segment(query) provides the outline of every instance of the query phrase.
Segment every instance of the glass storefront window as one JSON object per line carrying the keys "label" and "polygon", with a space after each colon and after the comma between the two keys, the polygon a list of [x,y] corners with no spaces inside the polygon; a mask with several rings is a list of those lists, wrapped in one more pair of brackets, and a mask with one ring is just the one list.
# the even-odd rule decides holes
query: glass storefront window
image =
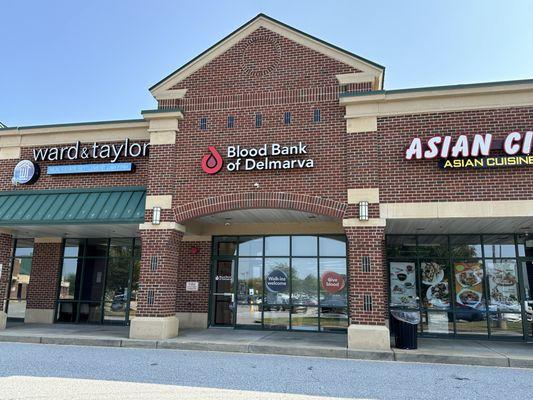
{"label": "glass storefront window", "polygon": [[478,258],[482,257],[481,240],[481,236],[477,235],[451,235],[450,238],[450,242],[452,257],[456,259],[467,259]]}
{"label": "glass storefront window", "polygon": [[23,239],[19,238],[14,240],[13,256],[9,260],[11,271],[11,280],[10,280],[6,298],[1,297],[2,303],[2,310],[4,310],[4,303],[7,307],[7,316],[10,318],[24,320],[27,302],[27,293],[31,275],[33,251],[33,239]]}
{"label": "glass storefront window", "polygon": [[251,256],[255,257],[263,255],[263,237],[242,237],[238,247],[238,254],[240,257]]}
{"label": "glass storefront window", "polygon": [[221,294],[218,285],[218,276],[214,275],[211,307],[211,322],[217,325],[229,325],[233,324],[255,328],[286,330],[322,330],[329,331],[346,330],[348,324],[347,301],[348,286],[347,276],[346,237],[339,235],[270,235],[266,236],[215,237],[213,241],[214,260],[213,265],[215,274],[221,264],[234,263],[235,270],[227,271],[229,277],[225,294]]}
{"label": "glass storefront window", "polygon": [[394,309],[403,308],[417,308],[416,299],[420,299],[419,308],[421,315],[420,332],[424,334],[469,335],[507,337],[522,337],[533,319],[533,250],[533,242],[526,234],[494,234],[490,235],[393,235],[386,237],[389,268],[390,307]]}
{"label": "glass storefront window", "polygon": [[292,236],[292,257],[312,257],[318,255],[318,245],[316,236]]}
{"label": "glass storefront window", "polygon": [[318,264],[316,258],[294,258],[292,261],[292,304],[318,305]]}
{"label": "glass storefront window", "polygon": [[514,235],[483,235],[484,257],[493,257],[497,258],[506,257],[516,257],[516,251]]}
{"label": "glass storefront window", "polygon": [[343,307],[347,305],[347,273],[346,258],[320,258],[319,262],[320,278],[320,304],[324,306],[337,307]]}
{"label": "glass storefront window", "polygon": [[290,263],[289,258],[265,258],[264,282],[265,288],[265,304],[289,304],[290,300]]}
{"label": "glass storefront window", "polygon": [[58,294],[56,320],[63,322],[79,322],[94,323],[111,322],[126,323],[135,316],[137,307],[137,294],[140,270],[140,240],[132,238],[113,238],[111,239],[65,239],[64,244],[64,252]]}
{"label": "glass storefront window", "polygon": [[265,256],[290,256],[290,240],[289,236],[271,236],[269,237],[265,237]]}

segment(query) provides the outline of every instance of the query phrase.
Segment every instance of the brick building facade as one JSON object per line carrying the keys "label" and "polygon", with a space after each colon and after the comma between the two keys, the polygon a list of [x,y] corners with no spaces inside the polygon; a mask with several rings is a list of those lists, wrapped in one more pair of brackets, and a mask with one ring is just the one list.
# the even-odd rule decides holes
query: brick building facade
{"label": "brick building facade", "polygon": [[[390,310],[420,309],[422,334],[530,337],[529,315],[532,247],[527,235],[533,220],[533,189],[526,184],[530,163],[527,133],[533,130],[533,81],[521,81],[388,91],[383,90],[384,67],[315,38],[261,14],[149,89],[159,105],[156,109],[143,111],[141,120],[0,129],[0,244],[2,316],[33,322],[131,323],[131,338],[167,338],[177,335],[179,327],[206,328],[213,325],[317,331],[348,331],[348,345],[353,348],[389,348]],[[498,159],[514,165],[479,168],[442,166],[447,157],[407,159],[406,150],[418,137],[423,153],[431,149],[431,138],[450,136],[454,144],[464,134],[469,146],[479,134],[491,134],[490,153],[453,159]],[[513,143],[525,143],[520,154],[510,154],[504,143],[511,132],[521,133]],[[46,161],[38,158],[39,151],[53,152]],[[287,154],[273,154],[278,146],[286,146]],[[233,155],[237,148],[252,154]],[[149,154],[139,151],[149,142]],[[12,290],[25,284],[28,291]]]}

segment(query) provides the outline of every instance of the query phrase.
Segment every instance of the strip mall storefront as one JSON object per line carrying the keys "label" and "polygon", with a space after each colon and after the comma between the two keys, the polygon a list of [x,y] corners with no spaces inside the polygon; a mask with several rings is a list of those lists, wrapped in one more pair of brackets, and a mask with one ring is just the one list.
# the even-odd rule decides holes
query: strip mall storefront
{"label": "strip mall storefront", "polygon": [[533,238],[533,190],[530,184],[533,134],[533,80],[401,90],[383,90],[384,67],[315,38],[261,14],[149,89],[159,105],[156,109],[142,111],[140,120],[0,128],[0,295],[2,299],[1,328],[7,318],[32,323],[127,324],[132,338],[162,339],[177,336],[179,329],[221,326],[244,328],[348,333],[349,348],[388,349],[390,309],[421,309],[420,334],[433,336],[528,340],[532,338]]}

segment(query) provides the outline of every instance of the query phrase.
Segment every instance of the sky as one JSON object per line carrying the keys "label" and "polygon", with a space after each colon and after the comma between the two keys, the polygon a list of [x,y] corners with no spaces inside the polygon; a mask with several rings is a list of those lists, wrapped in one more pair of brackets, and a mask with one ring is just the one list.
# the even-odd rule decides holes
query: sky
{"label": "sky", "polygon": [[9,126],[20,126],[140,118],[140,110],[157,108],[148,88],[258,14],[263,13],[305,32],[385,66],[385,89],[392,89],[533,78],[533,0],[382,0],[378,1],[340,0],[194,0],[46,0],[0,0],[0,121]]}

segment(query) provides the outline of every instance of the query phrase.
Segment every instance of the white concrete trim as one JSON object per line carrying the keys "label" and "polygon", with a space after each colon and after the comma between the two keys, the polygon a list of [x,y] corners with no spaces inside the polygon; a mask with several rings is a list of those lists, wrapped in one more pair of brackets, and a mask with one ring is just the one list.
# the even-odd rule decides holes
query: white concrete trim
{"label": "white concrete trim", "polygon": [[146,222],[139,225],[139,230],[174,230],[182,232],[186,232],[186,227],[180,224],[173,222],[162,222],[159,224],[153,224],[150,222]]}
{"label": "white concrete trim", "polygon": [[362,201],[366,201],[372,204],[379,203],[379,188],[358,188],[354,189],[348,189],[347,194],[348,204],[357,204]]}
{"label": "white concrete trim", "polygon": [[181,312],[177,312],[176,315],[179,321],[180,328],[184,328],[207,329],[208,325],[208,313]]}
{"label": "white concrete trim", "polygon": [[349,218],[347,219],[343,219],[343,227],[385,227],[386,225],[386,220],[382,218],[370,218],[366,221],[362,221],[357,218]]}
{"label": "white concrete trim", "polygon": [[351,324],[348,328],[348,349],[369,350],[390,350],[390,333],[388,328],[383,325],[359,325]]}
{"label": "white concrete trim", "polygon": [[185,118],[182,112],[178,110],[174,110],[170,109],[166,111],[162,109],[160,110],[148,110],[141,113],[144,119],[148,121],[159,119],[174,119],[179,120]]}
{"label": "white concrete trim", "polygon": [[422,218],[478,218],[511,217],[520,217],[533,216],[533,200],[507,200],[503,201],[478,201],[456,202],[431,202],[409,203],[380,203],[380,217],[385,219]]}
{"label": "white concrete trim", "polygon": [[178,336],[179,326],[179,320],[174,316],[167,317],[136,317],[131,320],[129,336],[132,339],[157,340],[164,340]]}
{"label": "white concrete trim", "polygon": [[145,209],[147,210],[151,210],[155,207],[160,207],[163,209],[171,209],[172,207],[172,195],[147,195],[146,198]]}
{"label": "white concrete trim", "polygon": [[62,243],[63,239],[62,237],[37,237],[35,238],[34,239],[34,243],[54,243],[59,244],[57,243]]}
{"label": "white concrete trim", "polygon": [[158,131],[150,131],[150,145],[153,146],[160,145],[175,144],[177,135],[176,134],[176,130],[172,130],[164,131],[156,130]]}
{"label": "white concrete trim", "polygon": [[377,116],[370,116],[368,117],[346,118],[346,129],[347,133],[377,132]]}
{"label": "white concrete trim", "polygon": [[178,99],[180,99],[184,98],[187,91],[187,89],[172,89],[162,93],[157,97],[157,100]]}
{"label": "white concrete trim", "polygon": [[[47,126],[21,129],[17,128],[3,130],[0,136],[0,149],[11,147],[15,148],[65,144],[72,144],[78,141],[85,143],[91,143],[97,141],[104,141],[108,142],[123,141],[127,138],[131,140],[149,140],[148,126],[148,122],[144,121],[135,121],[133,122],[123,122],[95,124],[87,124],[60,126]],[[15,156],[15,150],[8,150],[10,156]]]}
{"label": "white concrete trim", "polygon": [[4,147],[0,148],[0,160],[15,159],[20,159],[21,155],[21,148],[17,146],[18,147],[12,146],[14,147]]}
{"label": "white concrete trim", "polygon": [[342,51],[297,31],[260,16],[211,48],[211,49],[200,57],[180,69],[155,86],[151,91],[152,95],[157,99],[164,99],[160,96],[168,96],[167,92],[172,87],[194,73],[217,57],[221,55],[253,32],[262,27],[276,33],[302,45],[361,71],[371,74],[378,79],[378,87],[381,87],[383,73],[382,69],[354,55],[350,55]]}
{"label": "white concrete trim", "polygon": [[190,234],[192,235],[184,235],[182,239],[182,241],[187,242],[211,242],[212,240],[212,236],[200,235],[196,235]]}
{"label": "white concrete trim", "polygon": [[357,83],[374,82],[375,78],[375,74],[361,72],[361,73],[352,72],[354,73],[341,74],[335,75],[340,85],[344,85]]}
{"label": "white concrete trim", "polygon": [[28,309],[28,307],[25,311],[25,315],[24,322],[27,323],[52,324],[54,323],[54,309]]}
{"label": "white concrete trim", "polygon": [[471,88],[424,90],[417,91],[382,93],[367,95],[340,97],[340,104],[346,106],[346,120],[357,118],[374,116],[383,117],[397,115],[444,112],[470,110],[529,106],[533,105],[533,83],[528,83],[518,84],[496,85]]}

